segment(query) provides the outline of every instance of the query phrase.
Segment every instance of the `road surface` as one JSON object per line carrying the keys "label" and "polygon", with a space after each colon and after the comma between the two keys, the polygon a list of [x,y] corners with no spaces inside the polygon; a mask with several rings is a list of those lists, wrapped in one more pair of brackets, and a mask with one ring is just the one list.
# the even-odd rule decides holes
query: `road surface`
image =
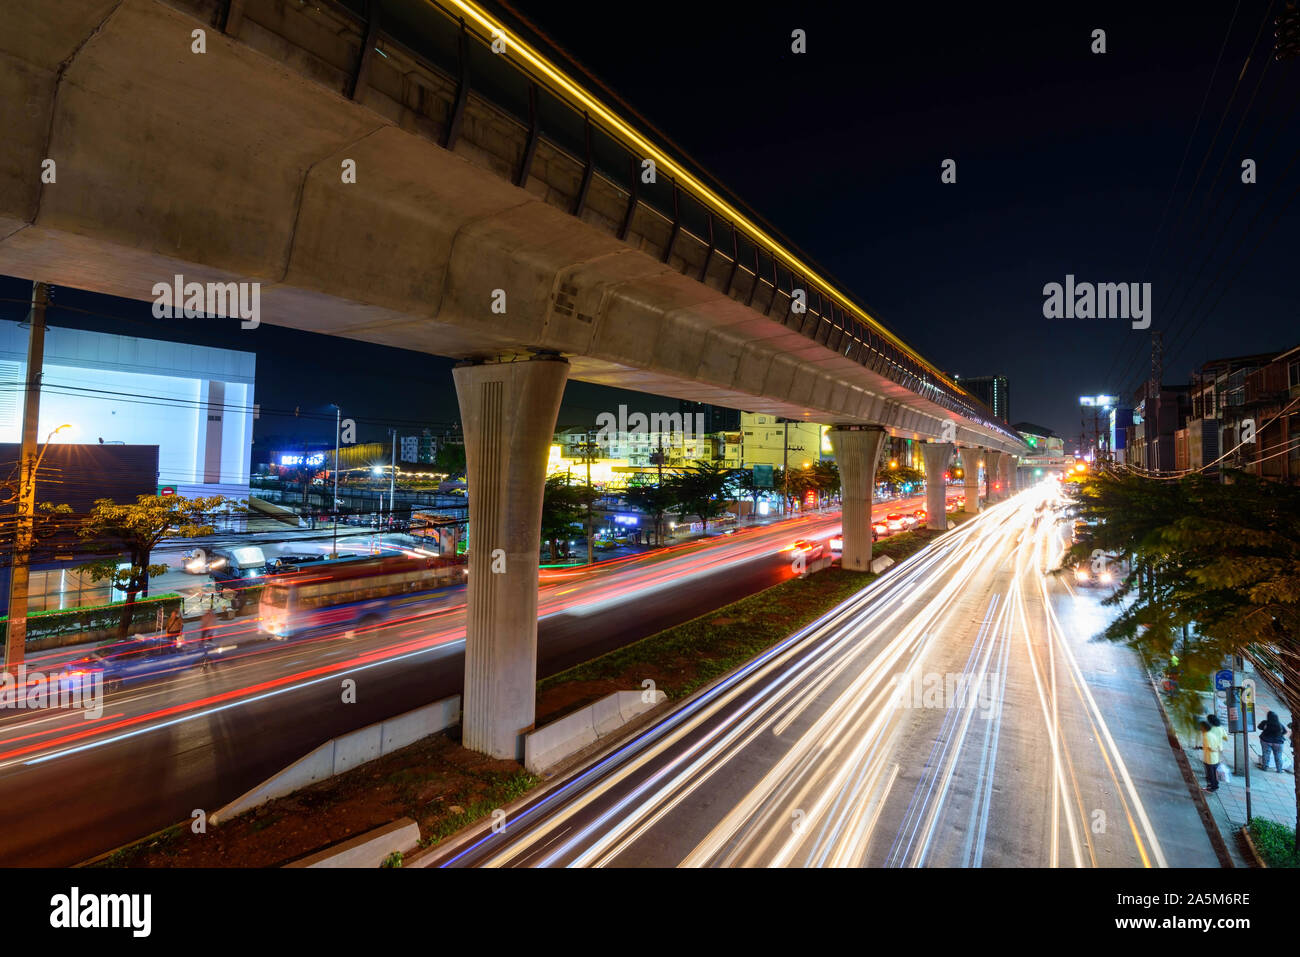
{"label": "road surface", "polygon": [[[218,666],[182,672],[106,695],[103,715],[91,721],[76,711],[0,711],[0,865],[72,865],[183,819],[197,808],[213,811],[332,737],[461,691],[463,676],[463,589],[433,613],[347,638],[337,635],[280,643],[261,641],[253,619],[239,619],[225,627],[219,642],[234,648]],[[838,513],[826,513],[587,568],[546,570],[540,592],[539,677],[544,677],[776,583],[791,575],[786,547],[796,538],[825,538],[839,529]],[[56,671],[70,656],[64,651],[29,657],[28,667]],[[357,703],[343,705],[340,690],[344,677],[357,681]],[[924,504],[917,499],[881,504],[880,513]]]}
{"label": "road surface", "polygon": [[456,866],[1136,867],[1213,866],[1218,863],[1174,758],[1151,688],[1128,649],[1090,641],[1106,621],[1100,593],[1047,573],[1060,559],[1069,524],[1035,516],[1050,492],[1037,488],[987,511],[881,578],[831,614],[688,702],[571,780],[513,812],[505,829],[451,850],[438,863]]}

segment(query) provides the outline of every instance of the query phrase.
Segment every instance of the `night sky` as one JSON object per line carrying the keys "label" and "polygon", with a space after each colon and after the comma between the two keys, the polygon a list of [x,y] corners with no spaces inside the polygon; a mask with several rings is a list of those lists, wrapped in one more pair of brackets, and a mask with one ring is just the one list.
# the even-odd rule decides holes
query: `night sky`
{"label": "night sky", "polygon": [[[658,3],[627,19],[612,19],[607,4],[564,4],[508,0],[519,12],[825,268],[875,316],[943,370],[966,376],[1007,374],[1011,417],[1078,434],[1078,395],[1131,391],[1150,367],[1150,337],[1121,319],[1045,320],[1043,286],[1073,273],[1080,282],[1152,282],[1153,323],[1166,339],[1165,382],[1179,382],[1210,357],[1279,350],[1300,343],[1300,308],[1296,288],[1300,204],[1293,203],[1299,178],[1300,61],[1271,62],[1272,21],[1281,8],[1258,0],[1201,4],[960,4]],[[1258,183],[1241,184],[1241,159],[1256,159]],[[940,183],[940,164],[957,160],[957,183]],[[806,30],[807,53],[790,52],[794,28]],[[1092,54],[1092,30],[1105,29],[1107,53]],[[1251,47],[1256,52],[1229,101]]]}
{"label": "night sky", "polygon": [[[1149,367],[1150,336],[1121,319],[1045,319],[1043,287],[1048,282],[1152,282],[1153,330],[1165,333],[1165,382],[1178,383],[1209,357],[1279,350],[1300,343],[1297,270],[1300,61],[1271,61],[1272,21],[1283,0],[1179,5],[1087,4],[1086,9],[969,4],[853,5],[718,3],[597,4],[511,1],[516,10],[617,94],[621,113],[633,108],[692,161],[783,234],[875,316],[941,369],[963,376],[1008,375],[1011,416],[1077,436],[1079,394],[1130,393]],[[287,433],[332,440],[334,400],[358,421],[359,440],[379,440],[388,426],[444,425],[457,419],[449,360],[275,328],[241,331],[236,320],[154,321],[149,306],[60,288],[49,322],[258,352],[259,438]],[[646,409],[676,404],[571,382],[559,425],[585,424],[623,400]],[[30,283],[3,278],[0,300],[27,299]],[[1241,160],[1256,160],[1258,183],[1241,183]],[[794,28],[806,30],[807,54],[789,51]],[[957,183],[940,182],[941,162],[955,159]],[[1089,52],[1096,28],[1106,30],[1106,54]],[[4,300],[0,318],[21,319],[24,306]]]}

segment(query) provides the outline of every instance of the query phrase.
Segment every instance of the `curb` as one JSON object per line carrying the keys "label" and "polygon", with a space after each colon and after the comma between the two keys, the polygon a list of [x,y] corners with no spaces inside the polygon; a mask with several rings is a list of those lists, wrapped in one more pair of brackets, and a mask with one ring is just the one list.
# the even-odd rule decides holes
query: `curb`
{"label": "curb", "polygon": [[1253,861],[1255,867],[1268,869],[1268,866],[1254,844],[1250,834],[1249,826],[1242,826],[1239,833],[1248,851],[1248,855]]}
{"label": "curb", "polygon": [[176,828],[180,828],[192,823],[193,819],[189,819],[159,829],[143,837],[131,841],[70,866],[74,868],[83,868],[92,866],[121,851],[142,845]]}

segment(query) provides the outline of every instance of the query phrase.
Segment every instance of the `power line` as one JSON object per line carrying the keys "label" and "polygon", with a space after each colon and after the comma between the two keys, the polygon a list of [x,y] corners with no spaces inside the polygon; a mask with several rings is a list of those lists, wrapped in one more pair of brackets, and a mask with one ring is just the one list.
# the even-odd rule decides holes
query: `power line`
{"label": "power line", "polygon": [[[1234,10],[1225,33],[1203,97],[1182,155],[1176,175],[1172,184],[1157,228],[1153,236],[1140,276],[1140,281],[1144,281],[1154,252],[1174,198],[1194,139],[1210,97],[1219,68],[1241,5],[1241,0],[1237,0]],[[1110,381],[1117,361],[1123,350],[1117,350],[1103,381]],[[1127,368],[1132,361],[1131,355],[1122,368]],[[1139,341],[1139,353],[1142,346]]]}

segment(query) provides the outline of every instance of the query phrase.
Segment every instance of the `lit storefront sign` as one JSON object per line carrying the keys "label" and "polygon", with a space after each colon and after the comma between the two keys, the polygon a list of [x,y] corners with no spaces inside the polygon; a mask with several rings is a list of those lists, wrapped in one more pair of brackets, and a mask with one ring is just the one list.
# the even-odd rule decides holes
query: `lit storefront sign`
{"label": "lit storefront sign", "polygon": [[323,452],[310,455],[296,454],[282,454],[280,457],[280,465],[285,467],[302,466],[322,466],[325,462],[325,455]]}

